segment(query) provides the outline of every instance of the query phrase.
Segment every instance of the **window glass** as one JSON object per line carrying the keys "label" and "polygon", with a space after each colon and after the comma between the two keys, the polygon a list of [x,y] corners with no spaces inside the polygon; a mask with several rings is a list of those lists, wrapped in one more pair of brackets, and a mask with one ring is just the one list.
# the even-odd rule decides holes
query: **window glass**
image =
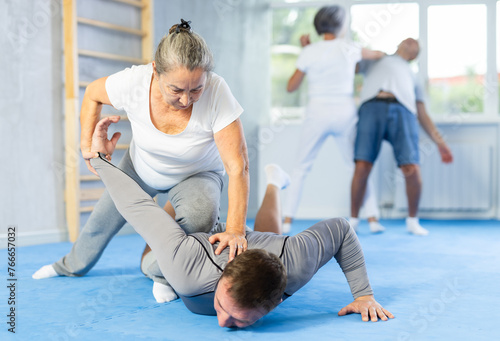
{"label": "window glass", "polygon": [[286,92],[287,82],[294,72],[296,68],[296,61],[302,49],[300,42],[300,36],[304,34],[309,34],[312,43],[320,39],[316,33],[313,24],[313,20],[318,8],[283,8],[283,9],[273,9],[273,23],[271,55],[271,92],[273,112],[273,119],[280,118],[275,116],[285,116],[289,118],[299,118],[304,114],[302,109],[305,105],[307,100],[307,76],[297,91],[290,93]]}
{"label": "window glass", "polygon": [[486,66],[486,5],[445,5],[443,6],[428,6],[428,44],[427,48],[428,60],[428,89],[430,101],[430,113],[439,115],[459,113],[483,113],[484,81]]}
{"label": "window glass", "polygon": [[379,4],[373,5],[367,4],[351,6],[351,27],[353,36],[353,40],[360,42],[363,46],[371,49],[380,50],[390,54],[395,52],[399,43],[403,40],[409,37],[418,39],[419,33],[419,6],[415,3],[389,3],[387,4]]}
{"label": "window glass", "polygon": [[[360,43],[363,47],[375,50],[380,50],[388,54],[393,54],[397,49],[398,44],[405,39],[409,37],[416,39],[419,37],[419,6],[415,3],[388,3],[386,4],[363,4],[351,6],[351,25],[352,39]],[[356,75],[355,80],[355,84],[354,95],[357,101],[362,87],[362,83],[363,79],[361,75]],[[416,62],[412,62],[412,67],[416,73],[418,70]]]}

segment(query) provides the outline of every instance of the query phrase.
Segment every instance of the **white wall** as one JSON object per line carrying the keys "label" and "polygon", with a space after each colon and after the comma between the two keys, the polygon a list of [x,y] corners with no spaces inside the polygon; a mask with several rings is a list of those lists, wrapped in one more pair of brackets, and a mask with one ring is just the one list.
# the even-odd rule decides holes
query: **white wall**
{"label": "white wall", "polygon": [[40,242],[62,240],[65,236],[63,190],[64,178],[63,171],[63,137],[61,43],[62,39],[61,22],[61,7],[58,1],[4,1],[0,2],[0,142],[3,152],[3,160],[0,164],[0,242],[3,248],[8,225],[17,225],[17,244],[22,245],[26,239],[36,240]]}
{"label": "white wall", "polygon": [[[423,189],[427,195],[434,196],[447,200],[456,195],[468,196],[474,194],[479,195],[478,200],[485,199],[480,195],[489,196],[487,208],[474,210],[466,209],[436,209],[426,204],[419,214],[421,218],[472,219],[499,219],[500,210],[499,189],[500,120],[459,116],[435,122],[451,147],[461,145],[476,145],[483,146],[491,151],[490,158],[478,162],[461,175],[455,165],[442,165],[436,162],[439,154],[434,144],[430,142],[424,132],[420,131],[420,153],[422,169],[435,166],[435,172],[443,172],[456,180],[456,186],[450,189],[449,193],[438,192],[436,184],[432,184],[430,179],[423,178]],[[320,219],[338,216],[348,217],[350,213],[350,184],[352,173],[344,164],[337,147],[330,137],[321,150],[311,172],[306,180],[303,194],[296,217],[300,219]],[[372,175],[377,192],[382,218],[405,218],[407,205],[404,184],[398,170],[389,144],[384,143],[381,153],[375,165]],[[260,164],[277,163],[291,174],[295,160],[301,125],[284,124],[276,126],[261,126],[261,137]],[[265,184],[264,171],[261,171],[258,189],[260,199],[265,194]],[[482,177],[484,167],[490,167],[489,178]],[[283,204],[287,199],[287,189],[282,192]],[[476,190],[479,186],[482,190],[478,194]],[[460,155],[455,155],[457,160]]]}

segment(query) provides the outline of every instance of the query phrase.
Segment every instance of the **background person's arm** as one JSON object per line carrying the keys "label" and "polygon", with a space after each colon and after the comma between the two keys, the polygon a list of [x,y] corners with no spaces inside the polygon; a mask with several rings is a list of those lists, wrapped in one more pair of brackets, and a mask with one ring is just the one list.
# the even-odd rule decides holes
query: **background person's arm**
{"label": "background person's arm", "polygon": [[364,48],[362,48],[361,53],[362,59],[369,60],[377,60],[385,56],[386,55],[384,52],[380,51],[372,50]]}
{"label": "background person's arm", "polygon": [[[293,92],[297,90],[300,86],[305,76],[304,72],[298,69],[296,69],[296,70],[289,80],[287,84],[287,91],[289,92]],[[300,43],[302,47],[304,47],[311,44],[309,34],[305,34],[300,37]]]}
{"label": "background person's arm", "polygon": [[417,101],[417,117],[422,127],[427,134],[431,139],[437,146],[443,163],[451,163],[453,160],[453,156],[451,151],[446,143],[428,114],[424,103],[420,101]]}
{"label": "background person's arm", "polygon": [[296,69],[296,70],[289,80],[287,86],[287,91],[289,92],[293,92],[297,90],[300,86],[306,74],[298,69]]}

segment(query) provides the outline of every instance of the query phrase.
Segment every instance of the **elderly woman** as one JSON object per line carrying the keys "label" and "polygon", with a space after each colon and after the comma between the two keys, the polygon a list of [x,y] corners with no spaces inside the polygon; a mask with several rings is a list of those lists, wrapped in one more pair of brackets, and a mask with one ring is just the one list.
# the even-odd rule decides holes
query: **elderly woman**
{"label": "elderly woman", "polygon": [[[354,169],[354,141],[356,134],[357,113],[353,97],[354,81],[356,65],[361,59],[378,59],[385,55],[381,52],[361,48],[342,38],[344,34],[346,19],[346,12],[342,7],[334,5],[321,8],[314,17],[314,25],[317,32],[324,39],[311,45],[308,34],[301,37],[301,44],[304,48],[297,61],[297,68],[289,80],[287,90],[293,93],[299,86],[307,74],[308,80],[309,96],[305,119],[302,130],[296,164],[293,173],[287,202],[284,208],[285,219],[283,226],[284,233],[288,232],[298,207],[305,178],[310,170],[319,151],[328,136],[332,134],[345,162],[349,168]],[[377,218],[379,214],[374,190],[367,191],[365,198],[365,206],[372,232],[380,232],[384,230]],[[351,224],[356,231],[359,221],[356,215],[350,218]]]}
{"label": "elderly woman", "polygon": [[[214,235],[210,242],[218,242],[217,255],[229,245],[229,260],[246,250],[245,225],[248,202],[249,181],[247,149],[240,118],[243,110],[232,94],[224,79],[213,72],[213,57],[204,39],[190,29],[189,23],[181,19],[181,24],[174,25],[158,45],[153,63],[131,67],[110,76],[99,79],[90,84],[86,90],[81,108],[81,150],[88,168],[96,174],[89,161],[92,137],[104,103],[126,112],[131,124],[133,139],[118,167],[135,180],[151,196],[161,193],[168,193],[169,198],[165,210],[175,211],[175,219],[187,233],[208,232],[218,223],[220,201],[224,171],[229,175],[228,194],[229,201],[226,232]],[[34,274],[33,278],[45,278],[59,275],[72,276],[81,276],[87,273],[98,260],[110,239],[119,231],[126,222],[116,209],[109,195],[106,191],[98,202],[69,254],[54,264],[43,267]],[[116,132],[111,141],[116,144],[120,134]]]}

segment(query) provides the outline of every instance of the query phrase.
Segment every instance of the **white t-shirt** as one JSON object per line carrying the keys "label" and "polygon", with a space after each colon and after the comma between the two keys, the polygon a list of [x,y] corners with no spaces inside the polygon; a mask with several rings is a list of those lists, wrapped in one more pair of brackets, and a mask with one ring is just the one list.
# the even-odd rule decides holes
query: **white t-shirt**
{"label": "white t-shirt", "polygon": [[355,70],[356,65],[361,59],[361,48],[353,43],[340,39],[326,40],[305,46],[297,61],[296,65],[299,70],[307,74],[309,97],[310,100],[321,99],[332,101],[337,97],[352,97],[353,93]]}
{"label": "white t-shirt", "polygon": [[411,112],[415,114],[417,113],[416,101],[425,102],[422,86],[417,81],[415,75],[411,69],[409,63],[398,54],[386,56],[375,62],[369,63],[365,66],[366,70],[362,90],[360,96],[361,104],[377,96],[380,91],[390,92],[395,96],[397,100]]}
{"label": "white t-shirt", "polygon": [[237,119],[242,114],[243,109],[234,97],[224,79],[212,72],[207,79],[204,91],[199,100],[193,104],[191,117],[184,131],[174,135],[165,134],[157,129],[153,124],[150,117],[149,98],[151,79],[153,71],[152,64],[133,66],[108,77],[105,85],[107,93],[112,105],[119,110],[124,110],[127,114],[131,124],[133,139],[130,146],[130,155],[137,173],[144,182],[155,189],[162,190],[169,189],[188,177],[200,172],[211,171],[224,175],[224,167],[214,140],[214,134],[221,130]]}

